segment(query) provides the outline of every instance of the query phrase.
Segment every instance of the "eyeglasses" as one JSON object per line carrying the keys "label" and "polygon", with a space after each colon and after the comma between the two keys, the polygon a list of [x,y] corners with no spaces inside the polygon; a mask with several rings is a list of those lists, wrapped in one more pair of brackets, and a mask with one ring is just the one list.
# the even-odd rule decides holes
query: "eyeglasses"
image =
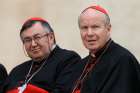
{"label": "eyeglasses", "polygon": [[37,34],[31,37],[26,37],[23,39],[23,43],[25,44],[29,44],[28,45],[32,43],[32,39],[33,40],[37,43],[41,41],[40,40],[44,37],[49,35],[49,33],[48,33],[41,35],[42,34]]}

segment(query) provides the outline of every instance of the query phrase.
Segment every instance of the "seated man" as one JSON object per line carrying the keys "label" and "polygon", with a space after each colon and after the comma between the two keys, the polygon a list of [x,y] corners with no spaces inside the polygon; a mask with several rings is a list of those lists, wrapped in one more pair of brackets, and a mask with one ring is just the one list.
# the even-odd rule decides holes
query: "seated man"
{"label": "seated man", "polygon": [[78,54],[73,51],[68,50],[64,49],[61,49],[56,43],[53,29],[51,27],[47,21],[41,18],[32,18],[28,20],[23,24],[23,25],[20,32],[20,36],[28,56],[32,59],[17,66],[11,71],[7,80],[5,84],[5,92],[8,93],[69,93],[76,78],[75,75],[75,65],[79,62],[80,58]]}

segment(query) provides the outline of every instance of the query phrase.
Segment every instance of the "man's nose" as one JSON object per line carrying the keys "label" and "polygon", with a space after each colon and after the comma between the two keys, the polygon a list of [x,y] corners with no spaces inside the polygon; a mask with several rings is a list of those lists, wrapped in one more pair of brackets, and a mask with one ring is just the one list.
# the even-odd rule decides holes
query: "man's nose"
{"label": "man's nose", "polygon": [[90,36],[94,35],[94,30],[93,32],[92,28],[88,28],[87,34]]}
{"label": "man's nose", "polygon": [[33,39],[32,38],[31,44],[32,46],[36,46],[37,44],[35,40]]}

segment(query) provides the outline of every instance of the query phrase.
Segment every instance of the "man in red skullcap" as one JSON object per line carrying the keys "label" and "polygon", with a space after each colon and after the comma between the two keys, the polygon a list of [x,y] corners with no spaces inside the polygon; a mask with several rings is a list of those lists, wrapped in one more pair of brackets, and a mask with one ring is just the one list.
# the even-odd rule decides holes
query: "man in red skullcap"
{"label": "man in red skullcap", "polygon": [[79,78],[75,84],[75,86],[73,89],[72,93],[140,93],[140,66],[134,55],[129,52],[129,51],[113,41],[110,36],[111,28],[111,26],[110,19],[106,10],[101,7],[97,5],[93,6],[91,6],[85,9],[80,15],[78,21],[82,40],[84,45],[89,51],[89,55],[83,59],[81,64],[79,64],[79,71],[81,68],[83,69]]}
{"label": "man in red skullcap", "polygon": [[78,62],[80,60],[80,56],[76,53],[73,51],[68,50],[60,48],[56,43],[53,29],[51,27],[47,21],[41,18],[31,18],[24,23],[20,31],[20,35],[22,42],[27,54],[31,59],[31,60],[25,62],[15,67],[10,73],[6,81],[4,89],[5,93],[70,93],[73,84],[76,79],[75,74],[75,66]]}

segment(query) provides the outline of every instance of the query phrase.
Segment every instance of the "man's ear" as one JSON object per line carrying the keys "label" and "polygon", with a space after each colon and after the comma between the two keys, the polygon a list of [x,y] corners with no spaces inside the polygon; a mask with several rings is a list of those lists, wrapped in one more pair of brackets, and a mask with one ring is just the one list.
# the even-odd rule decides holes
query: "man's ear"
{"label": "man's ear", "polygon": [[53,32],[50,32],[50,39],[54,39],[55,37]]}
{"label": "man's ear", "polygon": [[55,36],[53,32],[50,32],[49,39],[51,42],[52,43],[54,43],[55,39]]}
{"label": "man's ear", "polygon": [[111,24],[108,24],[107,27],[107,31],[111,32],[111,28],[112,28]]}

